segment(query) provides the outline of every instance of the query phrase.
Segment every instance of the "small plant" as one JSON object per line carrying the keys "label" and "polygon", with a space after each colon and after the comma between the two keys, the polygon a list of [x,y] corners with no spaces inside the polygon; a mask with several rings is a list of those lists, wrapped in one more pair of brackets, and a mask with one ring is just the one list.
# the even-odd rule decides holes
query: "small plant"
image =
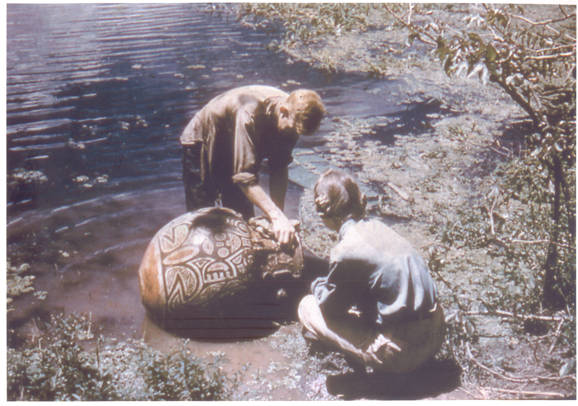
{"label": "small plant", "polygon": [[191,353],[186,347],[186,341],[181,347],[171,354],[165,355],[151,351],[144,351],[140,360],[140,372],[143,377],[148,393],[144,400],[176,400],[180,401],[193,400],[224,400],[228,397],[225,378],[221,369],[218,365],[220,358],[210,363],[205,364],[195,357]]}
{"label": "small plant", "polygon": [[30,274],[31,267],[26,262],[18,266],[15,266],[8,262],[7,267],[7,301],[8,311],[13,310],[12,304],[14,299],[15,298],[28,293],[33,293],[38,298],[43,300],[46,296],[46,292],[42,291],[36,291],[34,287],[35,276]]}
{"label": "small plant", "polygon": [[77,338],[88,329],[89,322],[86,318],[76,317],[65,318],[53,316],[51,320],[51,334],[44,335],[34,347],[26,348],[22,350],[8,349],[7,359],[8,371],[8,400],[15,400],[54,401],[73,400],[116,400],[113,384],[113,379],[109,374],[103,373],[90,362],[90,355],[82,350]]}
{"label": "small plant", "polygon": [[[101,338],[94,338],[91,318],[76,315],[66,316],[59,315],[51,317],[47,332],[32,346],[22,349],[9,348],[7,355],[8,379],[8,400],[57,401],[75,400],[92,401],[117,400],[133,401],[156,400],[227,400],[231,395],[235,384],[220,369],[221,357],[215,357],[207,362],[193,356],[186,347],[186,343],[169,355],[155,351],[141,341],[113,342],[104,345]],[[84,341],[90,343],[91,350],[87,350],[80,344]]]}

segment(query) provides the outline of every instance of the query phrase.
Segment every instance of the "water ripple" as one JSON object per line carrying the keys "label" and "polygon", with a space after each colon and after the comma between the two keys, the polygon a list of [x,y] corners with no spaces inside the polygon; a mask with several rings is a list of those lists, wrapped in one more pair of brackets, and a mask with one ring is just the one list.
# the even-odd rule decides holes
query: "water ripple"
{"label": "water ripple", "polygon": [[[263,35],[249,32],[223,18],[202,12],[206,5],[196,4],[12,4],[7,6],[7,134],[9,150],[8,171],[18,168],[42,171],[50,178],[46,188],[19,187],[9,191],[9,207],[30,207],[30,201],[40,205],[80,198],[86,192],[76,187],[72,180],[78,173],[95,176],[107,174],[116,186],[130,188],[148,182],[160,184],[180,167],[178,136],[193,108],[202,104],[215,93],[215,82],[222,89],[239,84],[234,71],[248,77],[256,71],[247,55],[260,58],[267,53]],[[142,165],[140,161],[148,153],[161,161],[174,166]],[[197,71],[187,66],[207,66]],[[216,63],[223,71],[213,70]]]}

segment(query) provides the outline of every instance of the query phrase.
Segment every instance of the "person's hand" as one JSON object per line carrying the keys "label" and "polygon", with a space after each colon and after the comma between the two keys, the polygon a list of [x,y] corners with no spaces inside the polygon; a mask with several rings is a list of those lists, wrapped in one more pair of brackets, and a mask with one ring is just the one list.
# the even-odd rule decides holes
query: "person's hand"
{"label": "person's hand", "polygon": [[272,227],[274,235],[279,244],[283,247],[292,245],[294,243],[296,236],[296,232],[295,228],[291,222],[285,217],[280,217],[272,220]]}
{"label": "person's hand", "polygon": [[[386,337],[381,334],[379,334],[375,339],[371,345],[364,351],[360,350],[359,355],[367,365],[374,366],[379,366],[383,364],[382,358],[388,353],[391,354],[401,352],[401,348],[394,342],[390,339]],[[380,353],[382,357],[379,356]]]}
{"label": "person's hand", "polygon": [[352,306],[352,307],[348,309],[347,313],[356,317],[356,318],[360,318],[362,315],[361,311],[356,307],[358,306]]}
{"label": "person's hand", "polygon": [[365,364],[371,366],[379,365],[383,364],[383,361],[378,357],[376,353],[372,351],[371,352],[369,348],[365,351],[361,350],[360,352],[360,356]]}
{"label": "person's hand", "polygon": [[365,350],[369,353],[376,354],[382,351],[388,352],[390,353],[401,352],[401,348],[394,342],[390,339],[386,337],[381,334],[379,334],[375,339],[373,343]]}

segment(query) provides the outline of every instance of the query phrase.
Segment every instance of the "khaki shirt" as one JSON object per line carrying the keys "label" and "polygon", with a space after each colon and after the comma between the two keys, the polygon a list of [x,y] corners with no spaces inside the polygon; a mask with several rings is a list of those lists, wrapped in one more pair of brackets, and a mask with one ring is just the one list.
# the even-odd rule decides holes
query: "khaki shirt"
{"label": "khaki shirt", "polygon": [[254,85],[232,89],[214,98],[197,113],[183,131],[180,141],[183,146],[202,142],[201,174],[204,182],[212,182],[217,186],[228,183],[249,184],[258,182],[258,173],[262,160],[267,158],[272,169],[287,167],[292,160],[291,153],[297,139],[297,134],[293,137],[278,137],[277,119],[273,109],[277,102],[288,97],[287,93],[273,87]]}

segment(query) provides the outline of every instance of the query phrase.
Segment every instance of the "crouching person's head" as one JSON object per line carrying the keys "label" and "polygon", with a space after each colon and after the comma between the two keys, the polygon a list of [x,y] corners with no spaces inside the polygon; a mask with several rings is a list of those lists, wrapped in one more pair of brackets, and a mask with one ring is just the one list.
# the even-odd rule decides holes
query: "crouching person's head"
{"label": "crouching person's head", "polygon": [[326,226],[333,230],[339,230],[343,223],[350,219],[359,220],[365,215],[366,199],[365,195],[361,192],[357,184],[350,175],[342,171],[333,169],[329,169],[320,176],[314,188],[315,207],[318,213]]}

